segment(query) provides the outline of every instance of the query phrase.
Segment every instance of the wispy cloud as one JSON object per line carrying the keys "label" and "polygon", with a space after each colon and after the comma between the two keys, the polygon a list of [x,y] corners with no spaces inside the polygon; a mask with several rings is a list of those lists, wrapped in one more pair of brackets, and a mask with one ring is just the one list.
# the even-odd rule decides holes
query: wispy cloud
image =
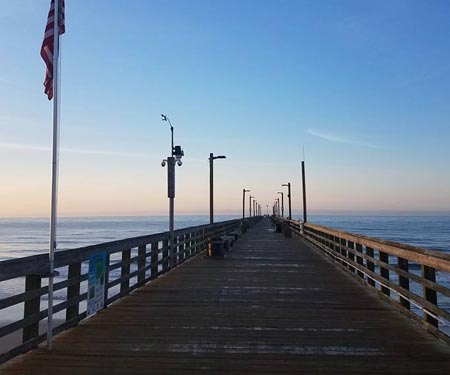
{"label": "wispy cloud", "polygon": [[[61,153],[66,153],[85,154],[102,156],[127,157],[144,158],[148,159],[157,157],[152,155],[143,153],[137,153],[131,152],[95,150],[84,149],[66,148],[61,148]],[[52,149],[49,147],[34,145],[30,145],[15,143],[10,143],[0,142],[0,149],[10,149],[27,151],[48,152]]]}
{"label": "wispy cloud", "polygon": [[313,129],[307,129],[307,133],[311,135],[322,139],[330,142],[346,144],[357,146],[372,148],[379,148],[378,146],[368,143],[352,138],[345,137],[331,133]]}

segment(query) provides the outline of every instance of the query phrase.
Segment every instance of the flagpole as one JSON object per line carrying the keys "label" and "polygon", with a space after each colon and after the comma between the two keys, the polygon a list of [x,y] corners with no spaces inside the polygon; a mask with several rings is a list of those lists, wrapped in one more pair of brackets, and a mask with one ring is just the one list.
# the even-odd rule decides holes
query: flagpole
{"label": "flagpole", "polygon": [[53,286],[54,282],[53,278],[54,268],[54,254],[56,247],[56,232],[57,210],[58,177],[59,137],[58,114],[59,74],[58,67],[59,55],[59,0],[54,0],[54,35],[53,68],[53,136],[52,159],[52,180],[51,203],[50,239],[49,254],[49,274],[48,297],[48,323],[47,336],[48,350],[52,351],[53,327]]}

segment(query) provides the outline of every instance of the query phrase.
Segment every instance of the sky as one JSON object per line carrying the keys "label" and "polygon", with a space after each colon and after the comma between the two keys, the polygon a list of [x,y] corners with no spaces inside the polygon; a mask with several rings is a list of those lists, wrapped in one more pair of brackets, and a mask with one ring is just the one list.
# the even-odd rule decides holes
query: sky
{"label": "sky", "polygon": [[[305,150],[308,208],[313,212],[391,212],[450,212],[450,43],[450,1],[382,0],[374,2],[355,0],[168,0],[66,0],[66,32],[61,38],[61,85],[60,158],[58,211],[60,216],[137,215],[163,214],[167,212],[167,168],[161,168],[161,160],[170,154],[170,130],[159,114],[167,114],[175,129],[175,142],[185,150],[182,166],[176,168],[176,213],[207,213],[209,208],[209,152],[228,158],[214,161],[215,211],[219,213],[241,213],[243,188],[249,189],[264,209],[271,208],[283,183],[292,182],[292,208],[301,210],[301,161]],[[44,64],[39,54],[50,0],[0,0],[0,217],[49,216],[51,183],[52,105],[43,92]]]}

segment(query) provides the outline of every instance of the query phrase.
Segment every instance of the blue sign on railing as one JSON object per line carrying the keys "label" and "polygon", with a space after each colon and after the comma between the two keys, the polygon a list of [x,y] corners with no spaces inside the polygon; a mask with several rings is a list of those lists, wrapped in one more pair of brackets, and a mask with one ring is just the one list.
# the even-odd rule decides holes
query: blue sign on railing
{"label": "blue sign on railing", "polygon": [[89,260],[88,292],[87,305],[87,315],[89,316],[95,313],[100,310],[104,308],[105,281],[106,259],[106,254],[104,253],[93,255]]}

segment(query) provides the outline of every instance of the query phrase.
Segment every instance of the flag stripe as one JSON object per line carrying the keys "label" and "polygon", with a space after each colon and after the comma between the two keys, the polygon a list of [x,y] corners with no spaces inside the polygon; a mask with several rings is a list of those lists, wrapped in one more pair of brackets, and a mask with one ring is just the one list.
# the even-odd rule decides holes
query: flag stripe
{"label": "flag stripe", "polygon": [[[40,53],[43,60],[44,60],[46,67],[46,72],[44,82],[44,93],[47,94],[49,100],[53,99],[53,63],[54,41],[54,0],[52,0],[51,3],[44,35],[44,39],[42,45]],[[63,34],[65,31],[65,7],[64,0],[56,0],[59,1],[58,17],[59,35]]]}

